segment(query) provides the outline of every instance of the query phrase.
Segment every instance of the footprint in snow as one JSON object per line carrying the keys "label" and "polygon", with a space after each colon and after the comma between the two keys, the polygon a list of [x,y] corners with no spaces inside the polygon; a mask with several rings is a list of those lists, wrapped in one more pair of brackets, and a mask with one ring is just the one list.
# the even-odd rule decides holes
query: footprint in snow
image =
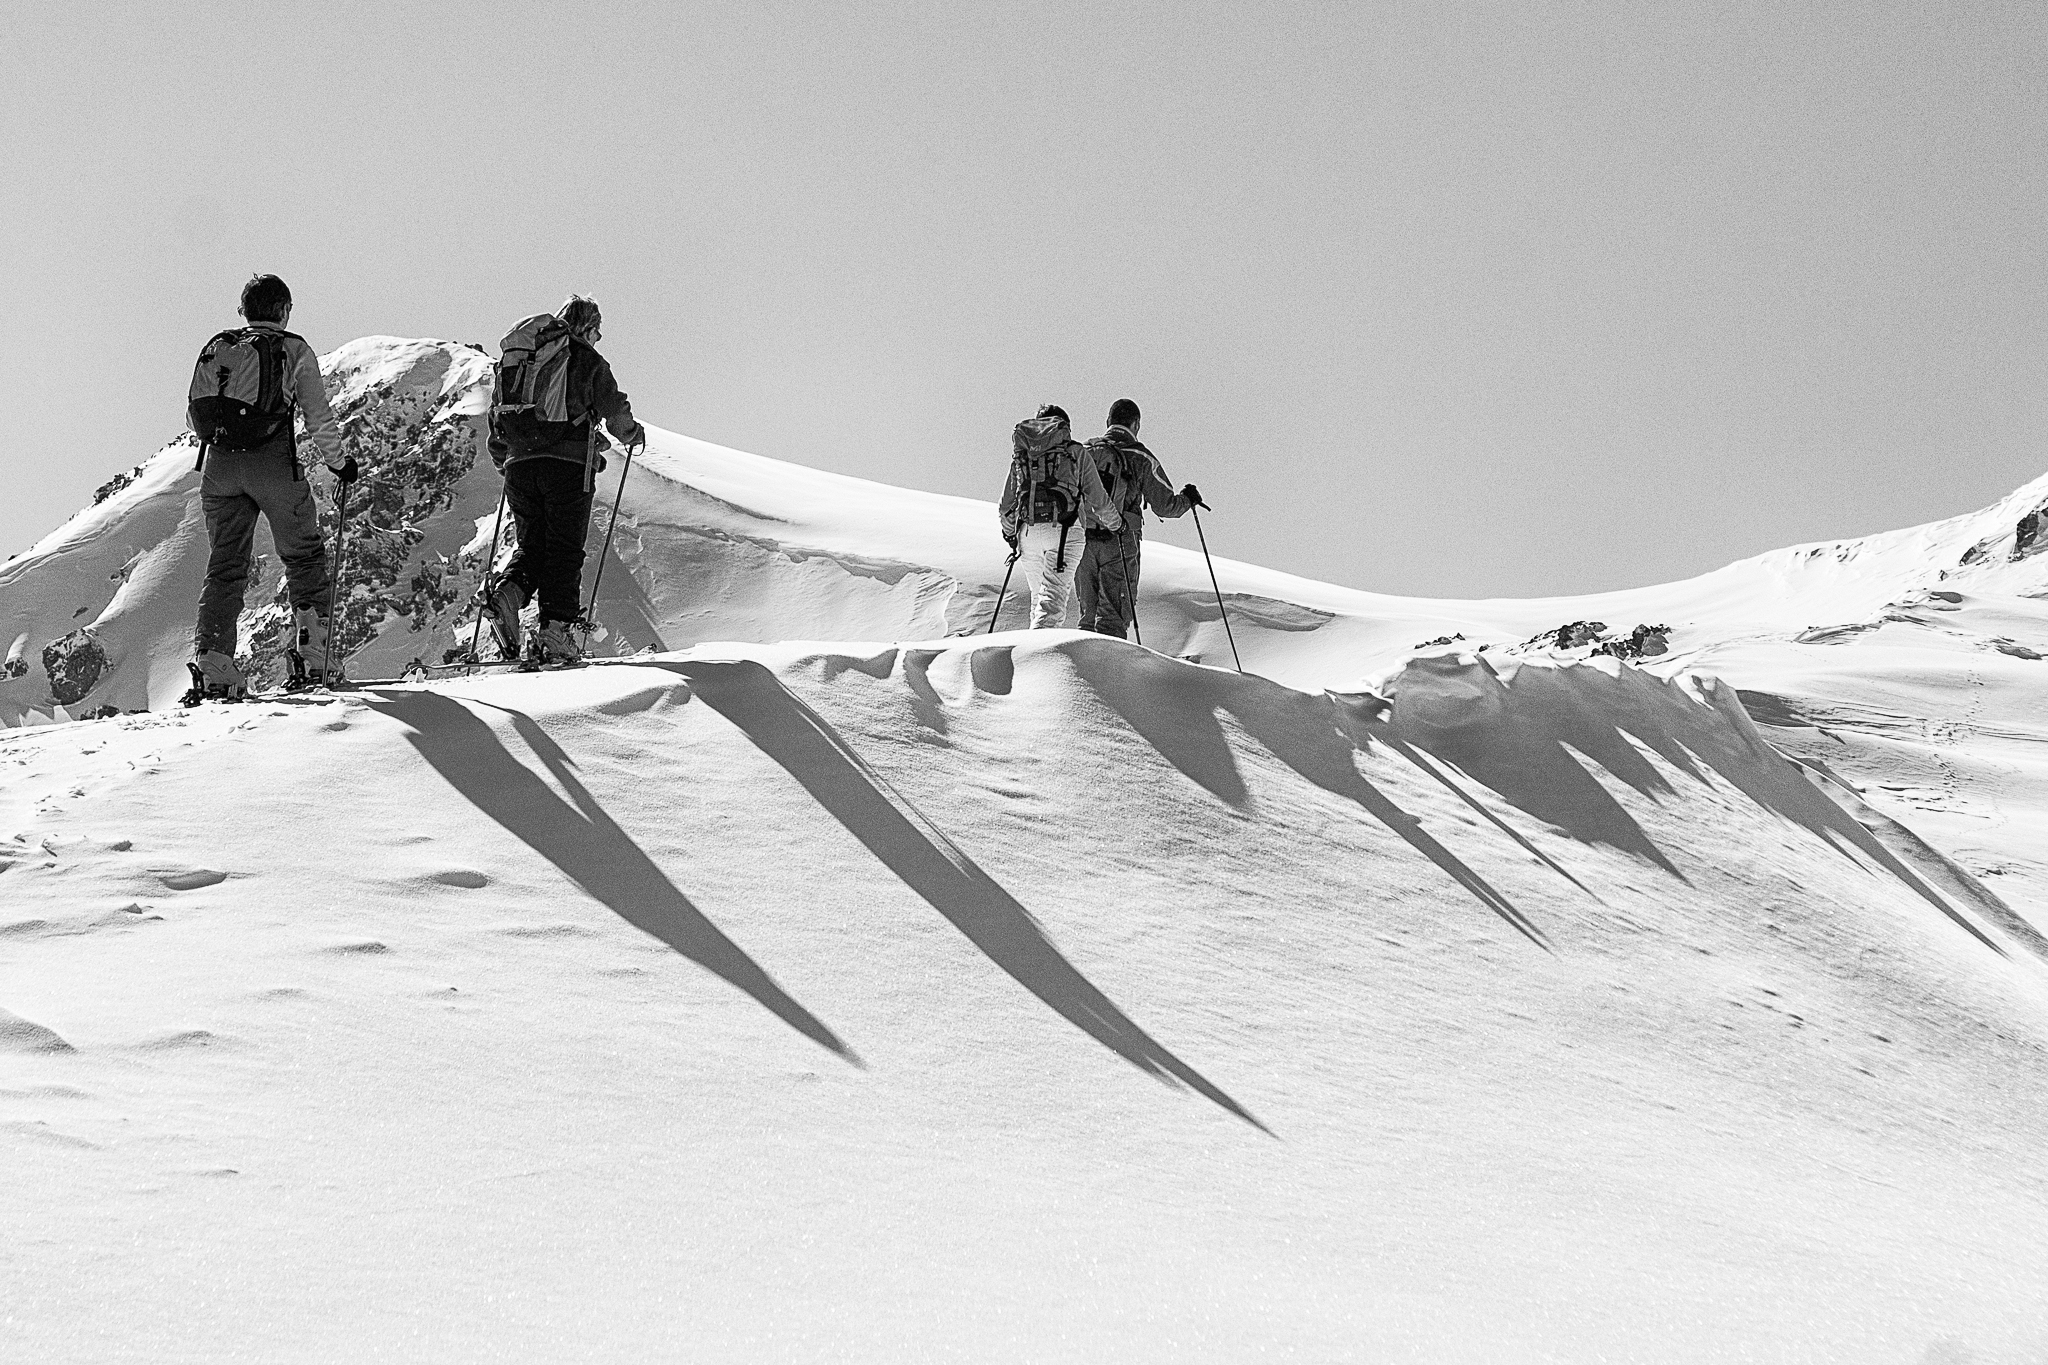
{"label": "footprint in snow", "polygon": [[477,871],[465,869],[452,869],[432,874],[427,880],[442,885],[466,889],[480,889],[490,884],[490,877]]}
{"label": "footprint in snow", "polygon": [[39,1120],[15,1120],[0,1124],[0,1130],[61,1146],[90,1150],[98,1150],[100,1145],[87,1139],[50,1128],[47,1123]]}
{"label": "footprint in snow", "polygon": [[37,1099],[72,1099],[89,1100],[96,1097],[90,1092],[73,1086],[52,1084],[47,1084],[0,1090],[0,1099],[30,1100]]}
{"label": "footprint in snow", "polygon": [[203,1029],[192,1029],[179,1031],[151,1038],[134,1045],[137,1050],[155,1052],[177,1051],[208,1048],[229,1045],[232,1040]]}
{"label": "footprint in snow", "polygon": [[216,885],[228,879],[229,873],[203,868],[192,868],[179,870],[159,870],[155,875],[166,888],[176,891],[192,890]]}
{"label": "footprint in snow", "polygon": [[153,912],[153,908],[139,903],[131,904],[96,915],[78,915],[55,921],[37,918],[0,924],[0,939],[23,938],[65,937],[89,934],[99,930],[131,928],[142,923],[163,921],[164,917]]}
{"label": "footprint in snow", "polygon": [[333,944],[321,949],[321,952],[332,955],[376,955],[390,952],[389,946],[379,941],[368,940]]}

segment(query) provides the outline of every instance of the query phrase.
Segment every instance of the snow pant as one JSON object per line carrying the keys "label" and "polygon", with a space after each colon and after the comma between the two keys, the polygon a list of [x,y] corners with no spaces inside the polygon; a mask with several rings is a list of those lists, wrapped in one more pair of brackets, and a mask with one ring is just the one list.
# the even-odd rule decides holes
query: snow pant
{"label": "snow pant", "polygon": [[1083,537],[1080,529],[1053,522],[1038,522],[1021,527],[1021,551],[1019,562],[1024,587],[1031,600],[1030,628],[1058,628],[1063,624],[1072,583],[1080,559]]}
{"label": "snow pant", "polygon": [[195,652],[216,651],[233,656],[237,647],[237,628],[253,563],[253,543],[259,513],[269,520],[274,546],[285,571],[289,601],[295,610],[311,608],[324,616],[331,610],[332,587],[310,484],[300,472],[288,441],[267,449],[242,452],[212,450],[207,453],[201,484],[201,505],[209,539],[210,551],[194,637]]}
{"label": "snow pant", "polygon": [[593,494],[585,490],[583,465],[555,458],[531,458],[508,464],[504,471],[507,501],[515,521],[517,547],[505,571],[507,579],[519,585],[529,600],[538,599],[540,623],[578,621],[581,615],[580,582]]}
{"label": "snow pant", "polygon": [[1126,639],[1135,617],[1143,534],[1133,520],[1127,520],[1123,529],[1117,533],[1091,532],[1076,573],[1076,586],[1080,607],[1080,629]]}

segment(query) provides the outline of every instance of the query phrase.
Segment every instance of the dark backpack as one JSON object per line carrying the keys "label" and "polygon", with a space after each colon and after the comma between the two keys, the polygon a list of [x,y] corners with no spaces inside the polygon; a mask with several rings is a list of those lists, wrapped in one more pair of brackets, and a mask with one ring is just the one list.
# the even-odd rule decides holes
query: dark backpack
{"label": "dark backpack", "polygon": [[1060,467],[1063,458],[1071,465],[1071,434],[1067,418],[1052,413],[1019,422],[1013,432],[1013,464],[1018,492],[1017,519],[1020,524],[1056,522],[1069,527],[1079,515],[1078,487],[1071,477],[1063,479]]}
{"label": "dark backpack", "polygon": [[1110,503],[1122,514],[1128,515],[1142,504],[1143,496],[1140,478],[1134,465],[1138,457],[1132,447],[1106,434],[1087,443]]}
{"label": "dark backpack", "polygon": [[491,421],[494,429],[510,442],[530,444],[540,441],[540,423],[566,424],[572,420],[568,400],[571,332],[561,319],[545,313],[522,319],[501,339],[501,356],[495,366]]}
{"label": "dark backpack", "polygon": [[201,441],[202,456],[209,447],[230,451],[257,450],[293,429],[293,407],[285,392],[286,341],[295,335],[265,328],[248,327],[221,332],[210,340],[199,355],[188,396],[188,423]]}

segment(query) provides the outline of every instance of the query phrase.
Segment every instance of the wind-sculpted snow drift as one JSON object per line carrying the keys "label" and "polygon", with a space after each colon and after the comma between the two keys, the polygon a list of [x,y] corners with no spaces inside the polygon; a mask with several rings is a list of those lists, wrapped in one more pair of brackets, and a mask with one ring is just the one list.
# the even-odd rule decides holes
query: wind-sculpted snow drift
{"label": "wind-sculpted snow drift", "polygon": [[[988,506],[825,475],[658,432],[627,486],[601,601],[603,666],[176,710],[203,549],[189,447],[175,444],[0,575],[0,634],[11,640],[0,765],[0,1142],[11,1162],[0,1272],[36,1290],[0,1316],[0,1353],[30,1358],[604,1358],[2037,1360],[2048,1338],[2031,1267],[2048,1262],[2041,1106],[2048,1093],[2048,819],[2047,586],[2032,515],[2048,485],[1940,526],[1760,557],[1690,583],[1556,602],[1437,603],[1371,596],[1218,560],[1249,675],[1208,666],[1226,647],[1200,561],[1149,548],[1141,646],[1058,631],[980,636],[1002,569]],[[476,448],[486,358],[464,347],[369,338],[328,357],[329,383],[371,477],[352,499],[346,639],[359,677],[462,647],[499,485]],[[270,666],[281,614],[270,564],[244,623],[256,665]],[[1671,651],[1635,663],[1595,652],[1668,624]]]}

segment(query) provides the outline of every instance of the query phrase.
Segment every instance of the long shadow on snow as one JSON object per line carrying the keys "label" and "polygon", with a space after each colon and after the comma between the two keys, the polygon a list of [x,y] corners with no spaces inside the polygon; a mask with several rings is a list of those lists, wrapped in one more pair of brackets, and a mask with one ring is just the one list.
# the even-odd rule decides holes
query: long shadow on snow
{"label": "long shadow on snow", "polygon": [[1474,898],[1538,946],[1550,949],[1545,936],[1505,895],[1422,828],[1419,821],[1358,772],[1355,745],[1340,732],[1330,700],[1274,686],[1253,696],[1238,676],[1186,665],[1118,642],[1081,641],[1067,651],[1076,669],[1101,699],[1176,768],[1235,809],[1247,809],[1252,801],[1215,712],[1225,711],[1274,756],[1305,779],[1360,806],[1464,887]]}
{"label": "long shadow on snow", "polygon": [[1522,669],[1510,688],[1482,658],[1476,666],[1449,656],[1410,660],[1402,676],[1428,676],[1429,688],[1397,686],[1391,718],[1369,731],[1412,759],[1416,751],[1429,754],[1495,791],[1510,804],[1584,842],[1605,844],[1642,858],[1682,881],[1686,880],[1660,848],[1571,751],[1577,751],[1653,802],[1676,792],[1622,732],[1630,719],[1643,741],[1675,767],[1696,778],[1700,775],[1692,759],[1657,726],[1642,724],[1642,697],[1626,686],[1602,687],[1610,679],[1598,670]]}
{"label": "long shadow on snow", "polygon": [[796,1031],[858,1065],[860,1059],[824,1024],[781,989],[770,976],[685,897],[604,810],[575,775],[573,762],[531,717],[498,707],[572,799],[567,803],[507,751],[492,727],[458,700],[430,691],[366,692],[365,704],[407,726],[410,743],[451,786],[623,919],[753,997]]}
{"label": "long shadow on snow", "polygon": [[[1731,687],[1704,683],[1701,703],[1683,695],[1674,684],[1633,669],[1523,667],[1507,682],[1485,662],[1441,656],[1411,660],[1395,684],[1391,716],[1369,722],[1350,715],[1348,730],[1363,744],[1377,738],[1415,761],[1424,752],[1492,789],[1509,803],[1582,841],[1605,843],[1643,857],[1684,881],[1682,874],[1573,753],[1577,751],[1653,802],[1678,793],[1635,745],[1641,745],[1687,776],[1705,785],[1709,769],[1758,806],[1805,830],[1851,861],[1859,851],[2000,956],[2006,952],[1762,737]],[[1402,685],[1409,678],[1429,680],[1424,686]]]}
{"label": "long shadow on snow", "polygon": [[1178,1081],[1263,1131],[1269,1131],[1241,1105],[1152,1038],[1072,965],[1046,936],[1032,915],[850,748],[836,730],[757,662],[650,663],[688,677],[696,697],[738,727],[761,751],[781,766],[885,865],[945,917],[996,964],[1071,1023],[1138,1068],[1164,1080]]}

